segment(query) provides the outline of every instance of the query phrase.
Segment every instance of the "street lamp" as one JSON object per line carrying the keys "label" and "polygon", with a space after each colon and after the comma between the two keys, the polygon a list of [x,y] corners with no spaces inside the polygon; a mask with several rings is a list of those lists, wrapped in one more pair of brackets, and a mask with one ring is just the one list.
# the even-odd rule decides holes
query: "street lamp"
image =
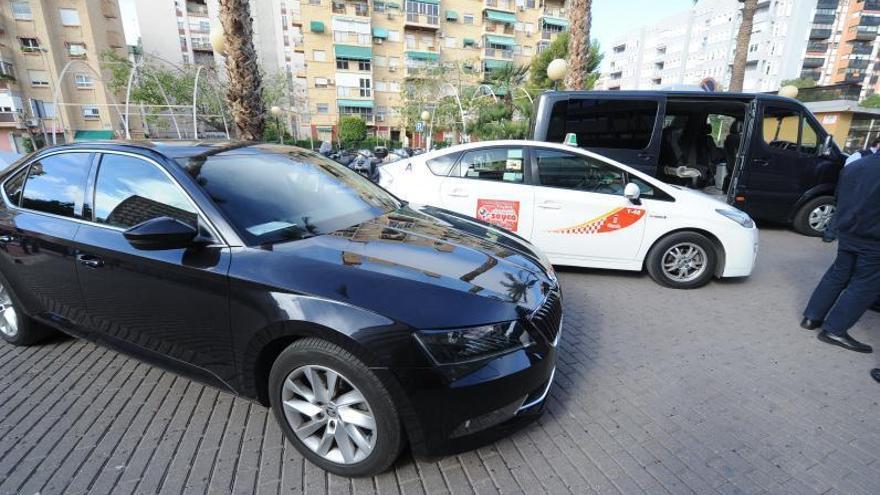
{"label": "street lamp", "polygon": [[431,117],[431,113],[425,110],[420,113],[420,118],[423,124],[422,139],[424,141],[423,145],[425,145],[426,151],[429,151],[430,145],[429,147],[428,141],[431,139],[429,134],[426,140],[425,135],[425,127],[427,123]]}
{"label": "street lamp", "polygon": [[226,56],[225,34],[222,25],[215,25],[211,25],[209,37],[210,43],[214,52],[223,56]]}
{"label": "street lamp", "polygon": [[554,82],[554,90],[558,90],[558,85],[560,80],[564,79],[568,70],[568,65],[565,59],[555,59],[551,61],[547,68],[547,75],[550,80]]}
{"label": "street lamp", "polygon": [[276,105],[270,108],[270,113],[275,117],[276,121],[276,128],[278,132],[279,136],[279,144],[283,144],[283,130],[280,123],[280,117],[284,111],[282,108]]}

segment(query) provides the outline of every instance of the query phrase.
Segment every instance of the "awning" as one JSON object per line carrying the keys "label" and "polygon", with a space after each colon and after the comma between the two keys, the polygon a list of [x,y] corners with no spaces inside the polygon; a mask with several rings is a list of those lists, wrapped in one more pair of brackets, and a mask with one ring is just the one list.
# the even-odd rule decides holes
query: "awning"
{"label": "awning", "polygon": [[432,4],[439,5],[440,1],[438,0],[413,0],[420,3]]}
{"label": "awning", "polygon": [[474,39],[470,38],[464,38],[463,41],[464,46],[473,46],[477,43],[476,42]]}
{"label": "awning", "polygon": [[311,21],[310,24],[310,31],[312,32],[319,33],[323,33],[325,30],[325,26],[323,22],[319,21]]}
{"label": "awning", "polygon": [[110,130],[83,130],[75,132],[74,141],[84,141],[107,140],[112,140],[116,137],[114,131]]}
{"label": "awning", "polygon": [[503,46],[508,47],[513,47],[515,44],[515,39],[511,37],[490,35],[486,35],[486,41],[491,44]]}
{"label": "awning", "polygon": [[346,45],[334,45],[335,58],[339,58],[355,60],[372,60],[372,51],[371,47],[366,47]]}
{"label": "awning", "polygon": [[400,9],[400,4],[399,4],[395,2],[387,2],[386,4],[386,8],[389,9]]}
{"label": "awning", "polygon": [[337,104],[340,108],[344,107],[365,108],[373,108],[373,100],[363,100],[341,99],[337,99]]}
{"label": "awning", "polygon": [[406,51],[405,54],[407,58],[418,60],[435,61],[439,60],[439,53],[430,52],[410,51]]}
{"label": "awning", "polygon": [[456,11],[450,10],[446,10],[445,15],[446,20],[451,21],[456,21],[458,18],[458,14]]}
{"label": "awning", "polygon": [[512,64],[513,63],[509,61],[486,59],[484,63],[485,68],[490,69],[498,69],[503,68]]}
{"label": "awning", "polygon": [[487,16],[486,17],[490,20],[503,23],[512,24],[516,24],[516,18],[515,14],[506,12],[489,9],[486,9]]}
{"label": "awning", "polygon": [[569,24],[568,20],[560,18],[550,17],[545,16],[541,19],[543,19],[544,24],[549,25],[560,27],[567,29]]}
{"label": "awning", "polygon": [[376,38],[387,39],[388,37],[388,30],[384,28],[374,27],[372,30],[373,37]]}

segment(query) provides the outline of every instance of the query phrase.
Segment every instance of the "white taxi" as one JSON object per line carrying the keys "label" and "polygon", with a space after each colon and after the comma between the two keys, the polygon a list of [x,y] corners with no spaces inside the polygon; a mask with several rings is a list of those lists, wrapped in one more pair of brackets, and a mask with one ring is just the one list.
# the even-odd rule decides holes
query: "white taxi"
{"label": "white taxi", "polygon": [[436,206],[478,219],[515,232],[543,250],[553,264],[608,269],[647,271],[654,280],[665,286],[684,289],[700,287],[715,277],[745,277],[752,273],[758,249],[758,231],[749,215],[703,193],[666,184],[620,163],[573,146],[533,141],[508,140],[465,144],[408,158],[380,167],[380,185],[406,201]]}

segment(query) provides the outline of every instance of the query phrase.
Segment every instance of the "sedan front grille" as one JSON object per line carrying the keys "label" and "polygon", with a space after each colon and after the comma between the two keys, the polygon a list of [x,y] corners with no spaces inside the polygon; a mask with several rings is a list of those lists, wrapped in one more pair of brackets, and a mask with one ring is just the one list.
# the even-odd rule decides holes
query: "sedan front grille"
{"label": "sedan front grille", "polygon": [[546,338],[549,342],[555,346],[557,337],[559,333],[562,320],[562,300],[561,295],[558,289],[553,289],[547,296],[543,303],[531,316],[529,320],[533,327]]}

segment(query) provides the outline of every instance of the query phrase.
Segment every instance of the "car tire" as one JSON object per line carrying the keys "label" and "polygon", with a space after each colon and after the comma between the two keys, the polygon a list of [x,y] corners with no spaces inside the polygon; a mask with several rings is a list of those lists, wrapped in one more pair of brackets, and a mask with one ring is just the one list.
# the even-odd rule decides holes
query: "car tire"
{"label": "car tire", "polygon": [[793,222],[793,227],[795,231],[807,236],[818,237],[822,236],[835,211],[835,198],[832,196],[820,196],[809,201],[802,206],[795,215]]}
{"label": "car tire", "polygon": [[[332,343],[314,338],[306,338],[293,343],[280,354],[273,364],[269,379],[269,396],[272,409],[285,435],[301,454],[314,464],[331,473],[348,477],[372,476],[387,470],[398,457],[403,447],[404,437],[399,416],[390,394],[378,378],[362,361],[346,350]],[[334,390],[328,393],[330,380],[335,382]]]}
{"label": "car tire", "polygon": [[718,257],[713,244],[707,237],[695,232],[678,232],[661,239],[651,248],[646,259],[646,267],[649,274],[658,284],[675,289],[693,289],[701,287],[707,284],[715,274]]}
{"label": "car tire", "polygon": [[38,322],[23,312],[22,307],[19,300],[4,277],[0,274],[0,335],[6,342],[18,346],[28,346],[37,344],[56,333],[56,330]]}

